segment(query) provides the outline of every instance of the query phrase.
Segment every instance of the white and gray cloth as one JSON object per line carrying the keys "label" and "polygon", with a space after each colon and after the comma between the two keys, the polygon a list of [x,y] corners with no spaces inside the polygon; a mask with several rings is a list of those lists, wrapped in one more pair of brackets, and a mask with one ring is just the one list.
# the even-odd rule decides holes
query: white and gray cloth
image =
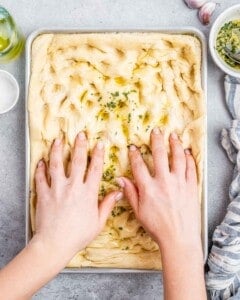
{"label": "white and gray cloth", "polygon": [[240,300],[240,80],[227,75],[225,78],[225,82],[226,104],[233,118],[230,129],[222,129],[221,138],[222,145],[226,152],[231,162],[235,164],[233,179],[229,191],[230,203],[228,207],[226,216],[220,225],[215,229],[212,240],[213,240],[213,245],[208,260],[209,271],[206,277],[206,284],[211,296],[211,299],[216,300],[224,300],[228,299],[235,300]]}

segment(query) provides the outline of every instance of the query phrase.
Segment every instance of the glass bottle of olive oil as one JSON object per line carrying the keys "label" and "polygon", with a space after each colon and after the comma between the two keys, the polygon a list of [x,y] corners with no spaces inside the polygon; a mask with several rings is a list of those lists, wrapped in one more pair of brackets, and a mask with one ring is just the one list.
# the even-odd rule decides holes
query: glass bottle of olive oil
{"label": "glass bottle of olive oil", "polygon": [[17,58],[21,53],[24,47],[24,39],[18,28],[17,28],[15,23],[13,19],[6,9],[1,6],[0,7],[0,64],[3,63],[7,63]]}

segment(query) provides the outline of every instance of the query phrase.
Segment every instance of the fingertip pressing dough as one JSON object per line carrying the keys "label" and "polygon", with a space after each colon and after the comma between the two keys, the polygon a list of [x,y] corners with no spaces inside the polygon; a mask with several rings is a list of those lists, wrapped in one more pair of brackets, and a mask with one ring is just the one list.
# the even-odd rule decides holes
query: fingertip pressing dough
{"label": "fingertip pressing dough", "polygon": [[[150,131],[158,125],[165,133],[165,141],[167,148],[169,134],[174,131],[178,134],[185,148],[191,148],[196,161],[198,173],[199,193],[201,198],[202,184],[204,121],[204,105],[201,81],[201,47],[198,38],[188,35],[174,35],[155,33],[83,33],[81,34],[42,34],[35,39],[32,46],[31,72],[28,103],[31,153],[30,175],[31,195],[30,203],[32,230],[35,231],[36,192],[34,182],[34,173],[38,161],[43,158],[48,162],[50,148],[54,139],[61,137],[64,142],[64,164],[66,169],[71,157],[71,152],[76,135],[81,131],[86,131],[90,152],[98,140],[104,139],[106,143],[103,176],[99,193],[100,201],[107,192],[118,188],[115,178],[121,176],[132,177],[128,157],[128,146],[133,143],[139,147],[144,158],[152,171],[152,161],[150,147]],[[137,221],[128,201],[124,199],[117,203],[111,214],[103,231],[87,248],[77,254],[70,262],[69,267],[101,267],[147,269],[161,269],[161,256],[157,245],[148,235]]]}

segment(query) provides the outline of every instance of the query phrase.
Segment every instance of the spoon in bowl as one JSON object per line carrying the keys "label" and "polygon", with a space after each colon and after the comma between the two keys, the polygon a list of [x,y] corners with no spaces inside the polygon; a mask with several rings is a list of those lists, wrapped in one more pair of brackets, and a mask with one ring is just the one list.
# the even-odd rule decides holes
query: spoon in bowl
{"label": "spoon in bowl", "polygon": [[230,59],[236,63],[240,64],[240,51],[239,51],[235,53],[234,53],[226,46],[224,47],[225,53]]}

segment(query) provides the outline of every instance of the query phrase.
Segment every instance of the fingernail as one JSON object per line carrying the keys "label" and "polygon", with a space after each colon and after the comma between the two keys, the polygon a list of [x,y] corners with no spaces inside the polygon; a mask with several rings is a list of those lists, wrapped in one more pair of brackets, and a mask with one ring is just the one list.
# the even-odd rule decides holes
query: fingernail
{"label": "fingernail", "polygon": [[178,136],[174,131],[171,135],[171,138],[175,140],[178,140]]}
{"label": "fingernail", "polygon": [[58,138],[56,138],[54,142],[54,145],[59,146],[61,144],[61,140]]}
{"label": "fingernail", "polygon": [[78,139],[82,141],[86,139],[85,133],[84,132],[80,132],[78,135]]}
{"label": "fingernail", "polygon": [[130,151],[136,151],[136,149],[137,149],[135,145],[130,145],[130,149],[129,147]]}
{"label": "fingernail", "polygon": [[153,133],[157,135],[160,134],[160,130],[159,127],[155,127],[153,130]]}
{"label": "fingernail", "polygon": [[191,154],[191,150],[189,149],[185,149],[184,151],[186,155],[190,155]]}
{"label": "fingernail", "polygon": [[118,192],[115,197],[115,200],[118,201],[122,199],[123,197],[123,193],[122,192]]}
{"label": "fingernail", "polygon": [[102,150],[104,147],[104,143],[101,141],[100,140],[97,144],[97,148],[100,150]]}
{"label": "fingernail", "polygon": [[43,165],[43,161],[41,159],[38,163],[38,167],[42,167]]}
{"label": "fingernail", "polygon": [[116,180],[119,186],[123,188],[124,188],[125,184],[124,180],[120,177],[118,178],[116,178]]}

